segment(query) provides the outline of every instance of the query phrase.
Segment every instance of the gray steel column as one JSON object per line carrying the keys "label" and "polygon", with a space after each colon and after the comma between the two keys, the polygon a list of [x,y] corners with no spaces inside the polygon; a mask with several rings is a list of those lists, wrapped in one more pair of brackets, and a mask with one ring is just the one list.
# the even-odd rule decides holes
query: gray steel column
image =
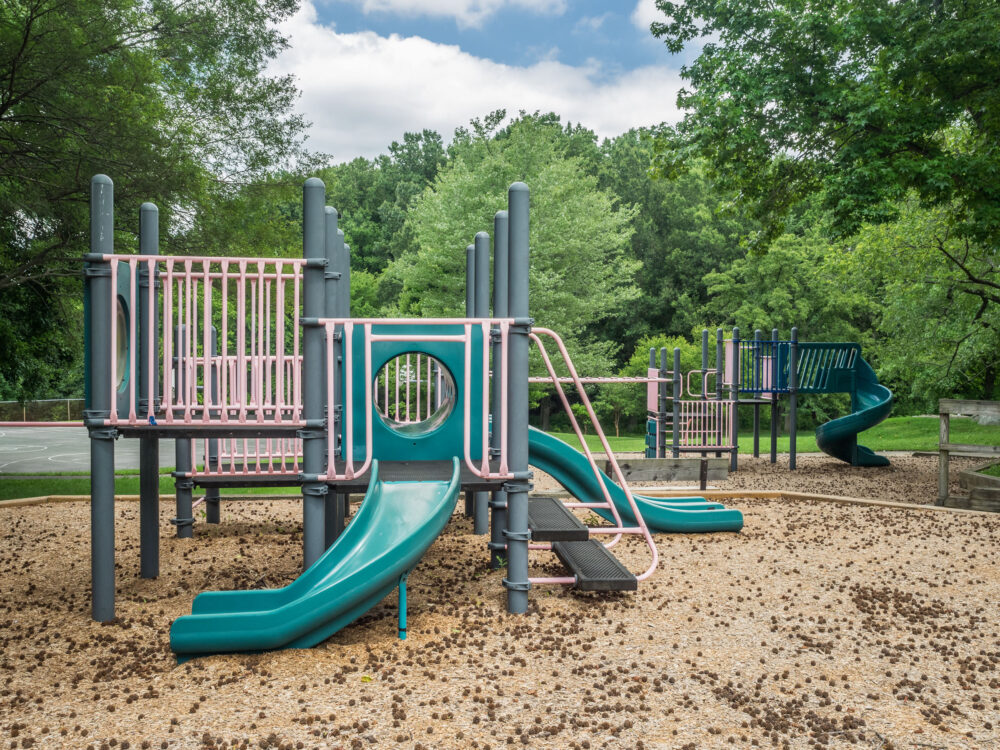
{"label": "gray steel column", "polygon": [[[707,400],[706,388],[707,382],[707,375],[709,364],[708,344],[709,340],[709,333],[707,329],[703,329],[702,334],[702,347],[701,351],[702,355],[701,359],[702,381],[700,386],[701,400]],[[708,455],[704,450],[700,456],[705,459]]]}
{"label": "gray steel column", "polygon": [[[508,316],[508,215],[506,211],[498,211],[494,218],[493,291],[493,318],[504,318]],[[490,569],[498,569],[506,555],[506,544],[503,533],[506,523],[507,495],[504,490],[493,491],[490,502],[491,518],[489,550],[490,549]],[[495,340],[492,351],[493,373],[491,412],[493,416],[491,438],[491,457],[499,456],[502,444],[506,437],[502,431],[500,422],[502,394],[501,389],[501,371],[509,365],[503,361],[500,340]]]}
{"label": "gray steel column", "polygon": [[325,212],[325,185],[319,178],[308,178],[303,185],[303,256],[306,260],[303,276],[303,356],[302,374],[303,414],[307,426],[298,433],[303,443],[303,559],[305,568],[309,567],[323,554],[325,538],[325,501],[327,485],[316,478],[324,472],[326,453],[326,438],[324,406],[325,377],[323,363],[325,359],[325,331],[315,321],[325,316],[325,274],[327,267],[325,244],[326,227]]}
{"label": "gray steel column", "polygon": [[[342,317],[350,317],[351,268],[350,257],[351,249],[349,245],[343,242],[343,231],[338,229],[338,237],[341,243],[343,253],[341,285],[341,289],[346,291],[341,296],[341,306],[338,313]],[[342,515],[345,521],[350,514],[350,494],[342,493],[338,495],[342,499],[343,505]],[[345,363],[342,356],[338,363],[342,374]]]}
{"label": "gray steel column", "polygon": [[[657,455],[657,448],[660,423],[658,413],[654,408],[652,417],[656,425],[656,429],[654,433],[654,443],[652,447],[652,455],[650,455],[650,447],[648,443],[648,437],[646,438],[645,457],[651,457],[655,458]],[[649,350],[649,361],[648,365],[649,369],[657,369],[656,354],[656,349],[652,347]],[[646,431],[648,435],[648,429],[649,411],[647,402],[647,424]]]}
{"label": "gray steel column", "polygon": [[[155,437],[141,437],[139,441],[140,467],[140,576],[147,579],[156,578],[159,573],[159,440]],[[147,265],[140,263],[138,272],[139,348],[138,364],[139,382],[139,410],[142,415],[149,406],[147,395],[151,384],[155,403],[158,393],[158,316],[158,270],[154,267],[151,279]],[[141,255],[158,255],[158,208],[149,202],[140,205],[139,250]],[[154,357],[154,366],[151,371],[146,365],[151,350]],[[148,296],[151,283],[154,289],[152,307]],[[147,329],[151,320],[153,337],[148,336]],[[151,411],[156,412],[158,404],[154,403]]]}
{"label": "gray steel column", "polygon": [[772,329],[770,350],[771,358],[770,372],[769,376],[771,392],[771,419],[770,430],[771,434],[770,463],[776,463],[778,432],[779,428],[779,397],[776,390],[778,379],[778,347],[777,343],[780,331],[776,328]]}
{"label": "gray steel column", "polygon": [[[178,436],[175,440],[175,516],[172,521],[176,528],[176,538],[193,538],[193,479],[185,474],[192,472],[192,439]],[[185,325],[176,326],[175,337],[177,345],[173,368],[177,382],[178,393],[186,393],[186,368],[181,366],[182,362],[181,353],[186,351],[188,331]]]}
{"label": "gray steel column", "polygon": [[739,327],[733,327],[733,380],[731,385],[732,413],[731,418],[733,447],[730,460],[730,471],[737,471],[738,463],[739,398],[741,362],[740,358]]}
{"label": "gray steel column", "polygon": [[[115,592],[114,441],[117,431],[102,424],[110,415],[114,374],[111,361],[113,343],[110,337],[110,322],[114,295],[111,286],[109,262],[89,258],[85,268],[85,281],[87,285],[89,348],[89,400],[85,414],[88,421],[91,453],[91,539],[92,619],[99,621],[111,621],[115,615]],[[110,178],[99,174],[92,178],[90,188],[90,249],[92,254],[113,254],[113,184]]]}
{"label": "gray steel column", "polygon": [[[477,318],[488,318],[490,301],[490,238],[488,233],[480,232],[475,235],[474,242],[474,251],[475,255],[474,274],[475,287],[473,315]],[[489,532],[489,493],[485,491],[476,491],[473,498],[474,534],[481,535]],[[484,377],[488,377],[488,373],[484,373]],[[483,425],[483,429],[487,429],[487,425]]]}
{"label": "gray steel column", "polygon": [[[665,381],[667,372],[667,352],[666,348],[660,348],[660,361],[658,391],[658,430],[656,458],[666,458],[666,417],[667,395],[667,385]],[[677,425],[676,420],[672,425],[672,433],[676,431]]]}
{"label": "gray steel column", "polygon": [[754,336],[753,384],[755,393],[753,395],[755,402],[753,405],[753,457],[759,458],[760,404],[756,402],[760,400],[761,380],[761,329],[755,329]]}
{"label": "gray steel column", "polygon": [[[221,519],[220,508],[220,489],[216,487],[209,487],[205,489],[206,523],[219,524]],[[214,365],[211,369],[209,387],[213,404],[219,404],[219,370]],[[208,460],[210,465],[217,465],[219,453],[219,438],[208,438]],[[211,354],[213,359],[219,354],[218,330],[213,326],[210,333]],[[221,411],[211,410],[216,414],[221,416]]]}
{"label": "gray steel column", "polygon": [[510,372],[508,388],[509,433],[507,437],[508,461],[514,479],[507,483],[507,528],[504,533],[508,546],[508,570],[502,584],[507,588],[507,608],[510,613],[523,613],[527,611],[530,585],[528,578],[528,544],[531,536],[528,527],[528,494],[530,489],[528,412],[529,404],[529,283],[529,189],[524,183],[516,182],[510,186],[508,193],[509,241],[508,314],[517,320],[508,345]]}
{"label": "gray steel column", "polygon": [[[347,287],[349,280],[345,278],[346,254],[343,231],[338,228],[339,215],[335,207],[325,206],[325,256],[328,264],[325,275],[325,316],[330,317],[347,317],[345,310],[349,305]],[[329,486],[324,503],[324,548],[329,547],[344,528],[344,504],[342,494],[331,492]],[[333,404],[326,403],[326,394],[324,388],[324,403],[327,422],[327,440],[338,441],[341,414],[338,388],[335,392]],[[334,342],[334,360],[337,370],[335,374],[336,383],[340,383],[343,343],[339,340]],[[342,332],[342,325],[337,329]]]}
{"label": "gray steel column", "polygon": [[672,458],[679,458],[680,453],[679,448],[680,401],[681,397],[681,366],[680,349],[675,347],[673,351],[673,377],[672,420],[674,425],[672,435]]}
{"label": "gray steel column", "polygon": [[793,471],[796,467],[797,412],[798,375],[797,371],[798,363],[798,328],[792,326],[790,340],[789,373],[789,401],[790,421],[789,436],[790,440],[789,447],[790,454],[789,461],[789,469]]}
{"label": "gray steel column", "polygon": [[[724,379],[725,365],[724,342],[724,333],[722,328],[717,328],[716,335],[716,400],[721,401],[724,399]],[[722,420],[719,418],[719,425],[718,444],[721,444],[722,432]],[[716,452],[716,457],[721,457],[722,452]],[[720,417],[722,412],[720,407]]]}
{"label": "gray steel column", "polygon": [[[466,249],[466,294],[465,317],[474,317],[475,305],[475,293],[476,289],[475,264],[476,257],[474,244],[469,244]],[[465,501],[464,513],[466,517],[473,517],[475,505],[475,493],[471,491],[466,491],[464,499]]]}

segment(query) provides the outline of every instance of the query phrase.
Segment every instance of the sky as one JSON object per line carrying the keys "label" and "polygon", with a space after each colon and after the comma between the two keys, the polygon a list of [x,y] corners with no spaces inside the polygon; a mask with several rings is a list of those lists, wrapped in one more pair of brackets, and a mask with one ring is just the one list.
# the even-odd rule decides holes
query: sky
{"label": "sky", "polygon": [[330,155],[335,163],[379,155],[406,132],[434,129],[448,142],[455,128],[498,109],[505,109],[510,117],[520,110],[558,113],[564,122],[581,123],[603,137],[611,137],[638,126],[678,121],[675,103],[684,56],[673,56],[649,33],[649,23],[661,17],[652,0],[303,0],[300,10],[282,28],[292,45],[272,64],[271,74],[293,74],[302,93],[298,108],[311,123],[307,148]]}

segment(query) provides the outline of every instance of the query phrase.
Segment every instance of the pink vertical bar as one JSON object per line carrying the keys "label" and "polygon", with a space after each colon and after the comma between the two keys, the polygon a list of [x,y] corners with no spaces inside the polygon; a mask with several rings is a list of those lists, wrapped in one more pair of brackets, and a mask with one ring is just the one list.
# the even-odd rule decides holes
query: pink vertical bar
{"label": "pink vertical bar", "polygon": [[146,259],[148,280],[147,295],[147,309],[150,313],[146,322],[147,360],[146,364],[147,370],[147,409],[146,420],[153,416],[155,409],[154,374],[156,366],[157,333],[154,325],[155,317],[155,281],[156,261],[152,259]]}
{"label": "pink vertical bar", "polygon": [[257,265],[258,280],[257,287],[258,298],[257,333],[258,337],[257,346],[258,357],[256,363],[257,395],[257,422],[263,422],[266,397],[264,390],[264,371],[266,351],[265,342],[266,325],[265,320],[265,296],[266,290],[264,276],[264,263],[258,260]]}
{"label": "pink vertical bar", "polygon": [[212,282],[209,275],[210,265],[208,261],[202,261],[204,275],[203,282],[203,369],[202,377],[203,409],[203,419],[208,422],[211,417],[212,394],[211,381],[212,355],[211,342]]}
{"label": "pink vertical bar", "polygon": [[184,265],[185,269],[185,330],[186,334],[184,338],[184,405],[184,422],[188,424],[191,420],[192,395],[194,390],[192,360],[193,343],[196,335],[193,325],[194,312],[193,307],[194,294],[192,276],[192,260],[186,260]]}
{"label": "pink vertical bar", "polygon": [[421,379],[420,375],[421,367],[421,355],[418,353],[416,357],[416,381],[415,385],[416,397],[416,421],[421,422]]}
{"label": "pink vertical bar", "polygon": [[293,379],[293,397],[292,401],[294,405],[293,416],[294,421],[298,422],[301,418],[301,374],[299,340],[300,292],[301,268],[297,265],[293,283],[293,294],[294,298],[293,305],[293,353],[294,365],[292,369]]}
{"label": "pink vertical bar", "polygon": [[164,370],[163,387],[163,409],[167,423],[173,422],[172,394],[174,390],[173,383],[173,337],[174,331],[173,306],[173,260],[168,258],[164,271],[163,287],[164,291],[163,310],[161,317],[163,324],[164,350],[163,355]]}
{"label": "pink vertical bar", "polygon": [[502,375],[500,383],[501,393],[501,436],[499,442],[501,452],[500,459],[499,473],[504,476],[510,472],[507,462],[507,446],[506,433],[508,429],[508,386],[508,359],[509,323],[505,321],[500,324],[501,338],[501,355]]}
{"label": "pink vertical bar", "polygon": [[409,353],[406,356],[405,375],[406,381],[405,395],[406,423],[411,422],[410,409],[410,389],[411,367],[410,362],[411,358]]}
{"label": "pink vertical bar", "polygon": [[[137,419],[135,403],[136,399],[136,356],[135,352],[137,343],[136,331],[137,323],[137,299],[129,306],[129,415],[128,419],[130,424],[136,424]],[[129,262],[129,285],[131,289],[138,291],[136,280],[137,259],[131,258]]]}
{"label": "pink vertical bar", "polygon": [[[271,298],[272,284],[269,279],[265,284],[266,293],[265,302],[265,336],[264,349],[266,356],[265,389],[266,401],[269,407],[275,402],[272,392],[272,363],[273,361],[271,353],[271,320],[272,314]],[[276,421],[280,421],[280,417],[276,414],[273,415]]]}
{"label": "pink vertical bar", "polygon": [[237,390],[236,397],[239,406],[238,421],[243,424],[246,420],[246,339],[245,335],[246,329],[246,261],[239,261],[239,275],[237,281],[237,313],[235,323],[237,327],[237,361],[236,365],[237,369],[236,373],[238,380],[235,386]]}
{"label": "pink vertical bar", "polygon": [[[489,391],[490,387],[489,368],[490,342],[490,322],[482,322],[482,335],[483,365],[482,380],[483,385],[482,392],[482,456],[481,461],[483,474],[489,474]],[[470,348],[471,346],[471,335],[470,337]]]}
{"label": "pink vertical bar", "polygon": [[464,365],[463,388],[464,395],[463,404],[463,459],[470,469],[474,469],[471,460],[471,324],[466,323],[464,327]]}
{"label": "pink vertical bar", "polygon": [[345,340],[344,372],[345,376],[345,419],[344,438],[343,442],[346,446],[345,475],[349,478],[353,478],[353,452],[354,432],[353,409],[353,367],[348,365],[353,361],[353,323],[346,322],[343,329]]}
{"label": "pink vertical bar", "polygon": [[110,260],[110,288],[112,296],[110,307],[110,367],[109,371],[112,375],[110,382],[110,411],[109,420],[112,424],[116,424],[118,420],[116,391],[117,385],[117,312],[118,306],[117,283],[117,272],[118,264],[116,260]]}
{"label": "pink vertical bar", "polygon": [[397,423],[402,421],[399,416],[400,394],[399,367],[399,358],[398,356],[394,358],[395,376],[395,401],[393,418]]}
{"label": "pink vertical bar", "polygon": [[220,361],[219,368],[219,400],[221,407],[221,422],[228,422],[229,416],[229,402],[228,383],[229,379],[228,356],[228,261],[221,260],[221,314],[219,342]]}
{"label": "pink vertical bar", "polygon": [[[326,354],[326,400],[328,405],[334,404],[335,388],[335,369],[333,339],[334,324],[325,322]],[[328,423],[327,458],[327,477],[336,475],[335,458],[335,435],[330,434],[333,423],[331,419]]]}
{"label": "pink vertical bar", "polygon": [[276,359],[276,398],[275,421],[279,423],[284,420],[284,372],[285,350],[284,323],[285,301],[284,297],[285,283],[283,276],[283,265],[280,261],[276,263],[277,282],[276,299],[276,343],[275,347]]}

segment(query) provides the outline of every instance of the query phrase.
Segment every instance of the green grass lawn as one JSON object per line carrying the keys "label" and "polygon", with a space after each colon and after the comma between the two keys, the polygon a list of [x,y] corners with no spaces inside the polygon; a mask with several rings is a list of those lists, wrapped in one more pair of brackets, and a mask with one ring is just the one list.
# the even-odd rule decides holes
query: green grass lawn
{"label": "green grass lawn", "polygon": [[[892,417],[860,435],[860,442],[875,451],[934,451],[938,450],[939,420],[935,418],[919,417]],[[971,419],[951,418],[951,442],[990,445],[1000,445],[1000,426],[984,426]],[[617,437],[609,436],[609,442],[613,451],[634,452],[645,450],[644,438],[641,434]],[[800,429],[797,436],[796,446],[799,453],[818,452],[813,431]],[[740,453],[751,453],[753,448],[753,439],[748,427],[741,431],[739,442]],[[766,454],[770,449],[770,440],[767,421],[763,418],[759,449]],[[575,434],[554,432],[552,434],[574,446],[579,447]],[[596,435],[587,434],[585,439],[593,452],[603,449]],[[779,453],[787,453],[789,449],[789,440],[787,436],[779,436],[777,449]]]}
{"label": "green grass lawn", "polygon": [[[933,418],[919,417],[894,417],[862,434],[861,443],[876,451],[937,451],[940,421]],[[49,495],[89,495],[89,478],[80,476],[61,476],[54,474],[31,479],[21,479],[14,475],[0,475],[0,500]],[[970,419],[951,419],[951,442],[990,445],[1000,445],[1000,426],[983,426]],[[609,436],[611,450],[618,452],[636,452],[644,450],[643,435],[627,435],[619,437]],[[116,493],[134,495],[139,494],[139,478],[136,470],[121,470],[116,477]],[[271,494],[300,494],[297,487],[282,488],[222,489],[222,495]],[[797,450],[802,453],[818,452],[812,430],[800,430],[797,441]],[[161,474],[160,491],[164,494],[174,494],[174,479],[168,475]],[[748,434],[740,434],[740,452],[752,452],[752,437]],[[596,435],[590,434],[585,437],[592,451],[597,453],[603,450]],[[579,448],[575,434],[554,432],[552,434]],[[760,443],[761,453],[766,455],[769,450],[769,435],[763,432]],[[787,436],[781,436],[778,442],[778,452],[788,453],[789,441]]]}

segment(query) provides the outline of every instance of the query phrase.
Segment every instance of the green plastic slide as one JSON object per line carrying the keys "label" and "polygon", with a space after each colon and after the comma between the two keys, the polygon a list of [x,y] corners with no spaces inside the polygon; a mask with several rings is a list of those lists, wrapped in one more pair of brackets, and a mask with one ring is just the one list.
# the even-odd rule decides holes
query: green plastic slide
{"label": "green plastic slide", "polygon": [[385,482],[378,480],[378,461],[373,461],[369,489],[354,519],[325,553],[293,583],[277,590],[206,592],[195,597],[191,615],[178,618],[171,627],[170,643],[180,662],[203,655],[226,652],[255,652],[286,648],[307,648],[317,645],[368,611],[398,586],[401,577],[413,569],[447,524],[459,493],[460,463],[455,457],[451,481]]}
{"label": "green plastic slide", "polygon": [[875,372],[867,362],[859,356],[855,359],[852,399],[854,411],[850,414],[825,423],[816,428],[816,441],[819,448],[829,455],[856,466],[874,467],[890,465],[889,458],[875,453],[870,449],[857,443],[858,434],[882,422],[890,413],[894,397],[889,389],[879,383]]}
{"label": "green plastic slide", "polygon": [[[651,532],[698,533],[725,531],[739,531],[743,525],[743,516],[739,510],[726,508],[720,504],[707,502],[702,498],[652,498],[633,494],[636,504]],[[529,463],[549,474],[581,502],[605,502],[605,498],[592,467],[584,454],[561,440],[534,428],[530,428],[529,441]],[[636,523],[624,490],[605,475],[600,475],[617,510],[625,523]],[[614,521],[609,510],[593,509],[608,521]]]}

